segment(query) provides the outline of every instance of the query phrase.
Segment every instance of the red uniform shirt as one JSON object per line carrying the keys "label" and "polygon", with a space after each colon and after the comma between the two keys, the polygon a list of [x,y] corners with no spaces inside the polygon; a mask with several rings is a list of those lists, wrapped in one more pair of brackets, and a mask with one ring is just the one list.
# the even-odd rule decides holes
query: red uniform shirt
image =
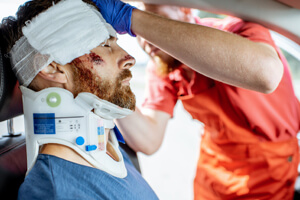
{"label": "red uniform shirt", "polygon": [[[202,25],[208,26],[235,33],[256,42],[263,42],[271,45],[276,49],[284,65],[284,75],[277,89],[271,94],[264,94],[232,86],[213,80],[198,73],[194,72],[192,80],[187,80],[183,69],[179,68],[170,73],[168,77],[162,78],[156,75],[154,63],[150,63],[147,68],[148,78],[146,97],[143,107],[166,112],[172,115],[174,107],[178,99],[189,99],[188,103],[183,102],[184,106],[194,119],[204,122],[206,126],[214,129],[220,131],[221,126],[230,132],[236,130],[237,126],[247,129],[262,139],[273,141],[279,141],[286,140],[296,135],[300,128],[300,106],[294,92],[287,62],[280,51],[275,45],[267,29],[255,23],[247,23],[237,18],[229,17],[225,19],[197,19],[198,23]],[[232,126],[232,124],[226,124],[214,108],[207,107],[198,103],[195,106],[192,99],[200,97],[209,98],[209,100],[215,104],[220,104],[223,110],[229,118],[231,118],[236,126]],[[211,96],[213,92],[216,96]],[[216,92],[211,90],[219,90]]]}
{"label": "red uniform shirt", "polygon": [[271,45],[276,49],[284,66],[284,72],[281,82],[275,91],[269,95],[228,85],[206,77],[198,73],[194,72],[191,80],[187,79],[184,69],[180,67],[172,72],[165,79],[156,75],[154,63],[150,63],[147,69],[148,77],[146,99],[142,107],[163,111],[172,115],[174,107],[178,99],[182,101],[184,108],[196,119],[205,124],[205,133],[202,138],[200,148],[200,157],[198,162],[196,176],[194,182],[194,193],[195,199],[215,200],[252,199],[293,200],[294,183],[298,174],[297,169],[299,158],[298,142],[295,136],[300,128],[300,106],[294,92],[287,62],[271,38],[269,31],[260,25],[243,21],[239,19],[230,17],[223,20],[217,19],[204,19],[198,20],[199,24],[217,28],[237,34],[256,42],[263,42]]}

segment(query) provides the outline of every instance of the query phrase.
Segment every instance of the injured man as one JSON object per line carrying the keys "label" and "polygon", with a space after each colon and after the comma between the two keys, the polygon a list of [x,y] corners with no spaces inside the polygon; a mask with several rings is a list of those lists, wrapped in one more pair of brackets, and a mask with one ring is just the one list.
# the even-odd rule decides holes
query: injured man
{"label": "injured man", "polygon": [[129,69],[135,64],[135,59],[118,46],[115,30],[104,19],[91,0],[30,0],[20,7],[15,17],[10,17],[3,19],[1,27],[6,43],[6,49],[10,54],[13,70],[18,79],[23,98],[27,152],[27,174],[24,182],[19,189],[19,199],[130,199],[157,199],[157,196],[135,168],[124,151],[118,146],[118,141],[123,141],[122,135],[115,133],[113,120],[127,116],[135,109],[135,97],[130,88],[131,73]]}

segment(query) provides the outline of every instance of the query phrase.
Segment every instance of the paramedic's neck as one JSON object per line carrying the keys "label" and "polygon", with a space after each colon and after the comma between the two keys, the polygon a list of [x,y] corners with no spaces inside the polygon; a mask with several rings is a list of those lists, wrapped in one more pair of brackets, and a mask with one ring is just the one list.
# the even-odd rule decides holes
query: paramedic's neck
{"label": "paramedic's neck", "polygon": [[[57,144],[44,144],[42,148],[40,152],[39,153],[52,155],[78,164],[87,166],[92,167],[94,167],[82,157],[75,151],[69,147],[63,145]],[[108,148],[107,147],[108,155],[110,155],[114,160],[118,160],[118,158],[113,158],[115,157],[111,156],[115,154]],[[108,135],[109,129],[106,130],[106,135]]]}

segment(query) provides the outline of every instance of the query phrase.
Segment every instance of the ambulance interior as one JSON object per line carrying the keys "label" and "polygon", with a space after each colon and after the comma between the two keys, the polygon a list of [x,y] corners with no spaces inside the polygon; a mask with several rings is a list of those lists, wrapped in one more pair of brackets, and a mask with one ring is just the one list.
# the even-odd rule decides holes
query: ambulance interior
{"label": "ambulance interior", "polygon": [[[134,162],[136,167],[140,170],[143,176],[157,194],[160,199],[193,199],[193,180],[197,160],[200,137],[201,123],[192,119],[190,115],[185,111],[180,103],[176,104],[174,118],[169,122],[163,144],[159,150],[154,154],[150,156],[134,152],[127,146],[126,148]],[[270,29],[274,41],[279,46],[289,62],[296,95],[300,101],[300,1],[288,0],[246,0],[242,1],[230,0],[142,0],[146,3],[176,5],[193,8],[195,13],[201,17],[222,17],[229,15],[239,17],[247,21],[252,21],[260,24]],[[7,70],[7,66],[11,64],[1,45],[0,64],[1,75],[0,78],[0,199],[16,199],[18,189],[24,178],[26,170],[26,159],[23,110],[21,94],[16,79],[11,70]],[[135,57],[137,61],[136,66],[132,68],[133,77],[131,84],[133,91],[136,95],[137,101],[137,106],[140,106],[143,100],[145,69],[146,64],[149,58],[147,56],[138,45],[136,39],[126,35],[119,35],[119,45]],[[15,14],[19,5],[25,2],[25,0],[11,0],[6,2],[0,1],[0,18]],[[295,186],[295,199],[300,199],[300,175]],[[180,133],[187,127],[193,132],[200,134],[183,135]],[[136,1],[127,1],[135,5]],[[298,138],[300,145],[300,132]],[[2,43],[2,33],[0,42]],[[298,170],[300,174],[300,166]]]}

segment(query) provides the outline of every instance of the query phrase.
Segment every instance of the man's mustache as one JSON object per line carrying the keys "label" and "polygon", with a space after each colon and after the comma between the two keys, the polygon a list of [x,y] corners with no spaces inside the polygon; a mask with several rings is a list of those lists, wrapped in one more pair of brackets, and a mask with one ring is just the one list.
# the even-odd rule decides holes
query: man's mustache
{"label": "man's mustache", "polygon": [[119,82],[120,82],[127,78],[132,78],[132,74],[130,70],[128,69],[124,69],[118,76],[117,80],[119,80]]}

